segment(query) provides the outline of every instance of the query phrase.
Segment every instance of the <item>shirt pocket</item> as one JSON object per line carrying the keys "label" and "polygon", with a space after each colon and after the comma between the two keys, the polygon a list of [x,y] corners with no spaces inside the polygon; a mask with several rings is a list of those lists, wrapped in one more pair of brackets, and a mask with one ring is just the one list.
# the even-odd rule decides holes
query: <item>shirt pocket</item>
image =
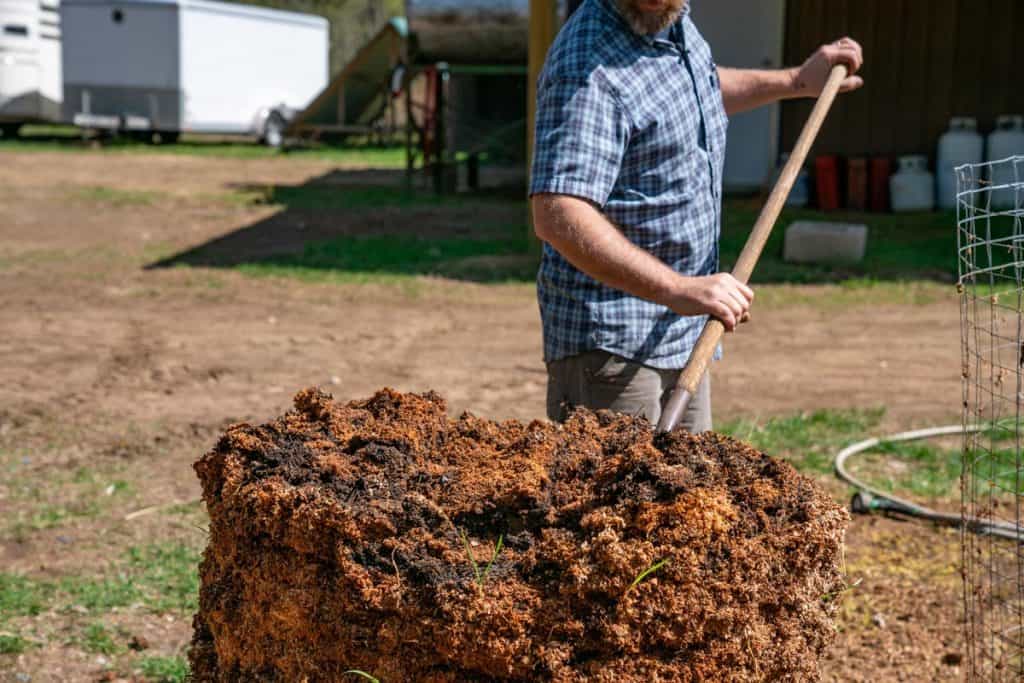
{"label": "shirt pocket", "polygon": [[693,172],[699,165],[702,155],[699,138],[701,105],[683,65],[672,64],[672,69],[659,70],[657,82],[671,85],[664,87],[658,100],[638,108],[636,127],[624,162],[619,198],[625,202],[643,202],[646,210],[655,209],[662,201],[669,208],[693,199],[698,187]]}

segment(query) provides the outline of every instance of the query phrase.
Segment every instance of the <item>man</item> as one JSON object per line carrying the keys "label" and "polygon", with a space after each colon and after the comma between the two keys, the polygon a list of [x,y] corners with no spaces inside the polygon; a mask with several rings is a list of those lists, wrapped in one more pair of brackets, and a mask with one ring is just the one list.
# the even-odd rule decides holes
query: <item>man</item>
{"label": "man", "polygon": [[[550,50],[538,86],[536,139],[530,194],[536,234],[546,243],[537,282],[548,376],[548,416],[560,421],[573,405],[641,415],[656,423],[708,316],[718,317],[731,332],[748,312],[754,292],[727,273],[718,273],[718,244],[727,116],[786,98],[818,96],[834,64],[845,63],[851,71],[841,90],[860,88],[861,47],[848,37],[819,49],[800,68],[781,70],[740,70],[715,67],[709,47],[691,21],[686,0],[586,0],[565,25]],[[711,429],[710,379],[706,378],[680,423],[693,432]]]}

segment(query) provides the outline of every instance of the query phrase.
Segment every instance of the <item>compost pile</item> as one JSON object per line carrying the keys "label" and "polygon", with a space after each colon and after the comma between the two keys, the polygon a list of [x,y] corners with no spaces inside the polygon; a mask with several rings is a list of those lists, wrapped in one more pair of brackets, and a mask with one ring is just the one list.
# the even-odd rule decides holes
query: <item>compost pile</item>
{"label": "compost pile", "polygon": [[441,397],[382,391],[367,400],[341,403],[312,388],[296,396],[295,409],[265,426],[235,425],[196,466],[211,520],[209,545],[201,565],[201,593],[191,653],[195,681],[365,681],[348,670],[363,671],[385,683],[420,681],[605,681],[816,680],[819,656],[832,639],[834,599],[845,587],[838,566],[847,514],[814,483],[783,463],[735,440],[715,434],[654,436],[646,419],[577,410],[564,425],[490,421],[467,414],[451,420]]}

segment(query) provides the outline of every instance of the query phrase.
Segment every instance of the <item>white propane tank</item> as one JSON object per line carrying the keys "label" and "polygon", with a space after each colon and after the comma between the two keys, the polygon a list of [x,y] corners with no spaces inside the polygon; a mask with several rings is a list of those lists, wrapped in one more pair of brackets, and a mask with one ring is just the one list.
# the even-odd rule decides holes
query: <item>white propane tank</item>
{"label": "white propane tank", "polygon": [[943,209],[952,209],[956,207],[957,181],[954,169],[960,165],[982,163],[984,156],[984,139],[977,130],[977,119],[969,117],[952,117],[949,130],[940,137],[938,147],[936,168],[938,184],[938,206]]}
{"label": "white propane tank", "polygon": [[898,170],[890,179],[890,193],[893,212],[928,211],[933,210],[935,205],[935,186],[933,174],[928,171],[928,161],[926,156],[911,155],[898,158]]}
{"label": "white propane tank", "polygon": [[[986,161],[993,162],[1002,160],[1015,156],[1024,156],[1024,115],[1004,115],[997,118],[996,129],[988,136]],[[1024,158],[1016,162],[1008,162],[995,165],[992,169],[991,181],[993,186],[1006,185],[1013,183],[1024,183]],[[992,191],[992,208],[1000,209],[1013,208],[1020,197],[1020,201],[1024,201],[1024,190],[1004,189]]]}

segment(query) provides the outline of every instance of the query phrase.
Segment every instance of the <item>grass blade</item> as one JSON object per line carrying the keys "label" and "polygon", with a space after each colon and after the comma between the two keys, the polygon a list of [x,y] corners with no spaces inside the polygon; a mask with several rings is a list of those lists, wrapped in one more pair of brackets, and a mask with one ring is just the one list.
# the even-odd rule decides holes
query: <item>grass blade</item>
{"label": "grass blade", "polygon": [[471,563],[474,571],[475,579],[477,584],[481,586],[481,574],[477,563],[472,553],[467,535],[463,529],[461,535],[467,556]]}
{"label": "grass blade", "polygon": [[500,535],[492,555],[480,578],[481,587],[486,580],[495,561],[503,547],[503,535]]}
{"label": "grass blade", "polygon": [[666,558],[650,566],[638,575],[627,590],[627,593],[648,578],[650,575],[659,570],[667,564],[669,560]]}

